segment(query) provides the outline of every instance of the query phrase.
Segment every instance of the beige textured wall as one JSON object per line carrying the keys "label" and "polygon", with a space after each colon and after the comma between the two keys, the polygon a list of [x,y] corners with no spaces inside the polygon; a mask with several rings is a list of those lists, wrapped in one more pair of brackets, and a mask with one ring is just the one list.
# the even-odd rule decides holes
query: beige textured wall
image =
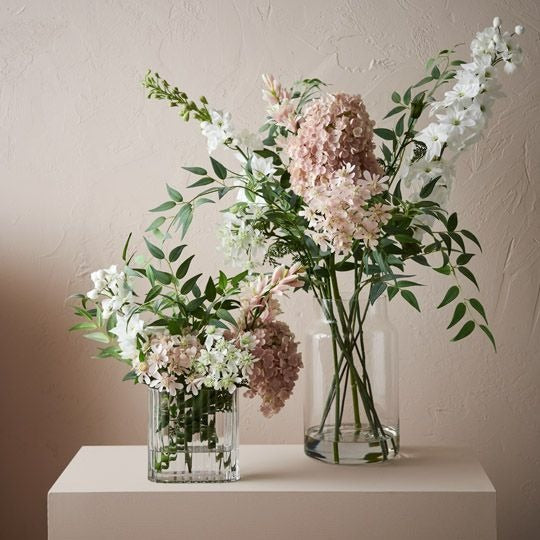
{"label": "beige textured wall", "polygon": [[[499,343],[499,354],[495,356],[480,335],[459,344],[450,344],[444,328],[448,317],[431,307],[444,293],[445,281],[429,276],[420,297],[425,308],[420,316],[395,302],[393,316],[401,335],[402,432],[404,442],[466,445],[479,457],[497,488],[500,538],[504,540],[535,538],[540,525],[539,398],[540,235],[537,202],[539,191],[539,51],[540,5],[536,0],[439,2],[426,0],[300,1],[3,0],[0,6],[0,243],[0,330],[2,337],[1,505],[3,538],[45,539],[45,492],[76,450],[83,444],[132,444],[145,442],[145,391],[120,382],[124,367],[108,361],[90,359],[93,345],[65,332],[73,319],[63,300],[72,292],[88,288],[88,271],[116,261],[128,231],[141,233],[151,217],[145,211],[162,200],[165,181],[181,187],[187,181],[179,166],[205,163],[205,146],[195,125],[185,125],[163,104],[146,101],[139,82],[148,67],[153,67],[196,96],[204,92],[213,103],[233,111],[236,125],[254,128],[264,112],[260,97],[260,72],[271,72],[289,81],[301,76],[317,76],[334,84],[333,88],[362,93],[374,119],[388,110],[390,91],[420,79],[424,59],[444,47],[465,40],[499,14],[508,25],[525,24],[526,64],[511,78],[504,78],[507,99],[500,100],[482,146],[463,157],[452,202],[467,227],[478,231],[486,249],[474,265]],[[299,442],[301,438],[301,387],[284,412],[269,422],[257,415],[255,403],[242,404],[242,442]],[[214,232],[219,216],[211,210],[195,221],[189,240],[200,270],[215,272],[221,263]],[[296,299],[288,305],[287,318],[299,335],[313,316],[308,298]]]}

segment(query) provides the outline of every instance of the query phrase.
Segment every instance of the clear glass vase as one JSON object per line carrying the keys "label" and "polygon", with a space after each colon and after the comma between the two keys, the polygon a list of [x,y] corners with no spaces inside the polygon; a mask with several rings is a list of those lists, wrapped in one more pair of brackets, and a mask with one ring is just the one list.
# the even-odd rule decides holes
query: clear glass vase
{"label": "clear glass vase", "polygon": [[238,390],[233,393],[206,388],[202,388],[197,396],[180,392],[174,396],[149,388],[148,474],[148,479],[157,482],[227,482],[239,480],[238,453]]}
{"label": "clear glass vase", "polygon": [[381,297],[372,305],[357,298],[338,300],[322,300],[318,305],[321,316],[320,321],[308,335],[305,366],[307,376],[304,412],[305,438],[305,453],[309,456],[326,462],[338,464],[358,464],[384,461],[395,457],[399,451],[399,428],[397,334],[387,316],[387,298]]}

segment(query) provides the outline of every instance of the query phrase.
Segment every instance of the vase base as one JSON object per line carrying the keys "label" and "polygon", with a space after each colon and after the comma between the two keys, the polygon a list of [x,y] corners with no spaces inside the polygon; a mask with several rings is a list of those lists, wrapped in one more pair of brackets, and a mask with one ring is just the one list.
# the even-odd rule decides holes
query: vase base
{"label": "vase base", "polygon": [[189,454],[181,453],[166,455],[161,452],[149,450],[148,455],[148,479],[153,482],[164,483],[221,483],[238,481],[240,477],[238,462],[238,452],[229,448],[222,447],[215,451],[209,451],[207,447],[193,446]]}
{"label": "vase base", "polygon": [[199,471],[191,473],[187,472],[176,472],[164,471],[160,472],[156,471],[149,471],[148,478],[151,481],[159,483],[221,483],[234,482],[240,480],[240,476],[237,471],[231,472],[224,472],[220,473],[212,472]]}
{"label": "vase base", "polygon": [[327,425],[321,430],[318,425],[308,428],[304,439],[304,451],[307,456],[327,463],[349,465],[356,465],[381,462],[395,458],[399,452],[399,430],[393,427],[382,426],[384,437],[374,434],[370,428],[357,428],[352,424],[341,424],[339,431],[339,438],[336,442],[334,425]]}

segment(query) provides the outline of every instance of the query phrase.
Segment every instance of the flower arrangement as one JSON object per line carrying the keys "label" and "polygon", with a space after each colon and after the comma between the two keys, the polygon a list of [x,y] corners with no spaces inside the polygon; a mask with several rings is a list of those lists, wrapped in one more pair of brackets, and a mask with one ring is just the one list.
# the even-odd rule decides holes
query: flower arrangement
{"label": "flower arrangement", "polygon": [[[233,396],[238,388],[246,388],[248,397],[261,396],[261,410],[267,417],[279,411],[290,394],[302,363],[293,334],[285,323],[277,320],[280,311],[278,297],[303,284],[299,277],[303,269],[298,265],[277,268],[272,275],[254,281],[244,272],[229,278],[222,271],[216,279],[209,277],[202,292],[198,285],[201,273],[186,279],[193,257],[181,258],[185,245],[176,246],[166,255],[162,248],[145,239],[150,258],[128,254],[130,236],[123,250],[124,270],[120,271],[116,265],[91,273],[93,288],[85,294],[76,295],[80,302],[74,311],[85,320],[70,329],[87,331],[85,337],[105,345],[97,356],[101,358],[112,357],[127,363],[130,369],[123,379],[146,385],[162,394],[159,402],[160,418],[156,430],[167,429],[167,442],[158,441],[159,449],[152,458],[151,477],[169,468],[177,453],[183,453],[191,474],[193,442],[205,443],[215,450],[219,437],[215,414],[230,412],[234,405]],[[137,280],[149,283],[144,294],[137,293]],[[166,262],[167,270],[157,268],[159,262]],[[216,458],[223,463],[223,452],[219,451]],[[231,314],[233,309],[239,309],[238,319]],[[208,420],[209,410],[214,419]]]}
{"label": "flower arrangement", "polygon": [[[280,311],[276,296],[288,290],[304,290],[314,295],[332,325],[334,379],[328,395],[335,408],[334,461],[339,463],[340,417],[340,393],[352,392],[358,433],[363,417],[369,426],[372,445],[379,445],[382,460],[397,452],[398,440],[388,433],[378,416],[366,363],[362,330],[367,312],[384,294],[392,301],[397,295],[419,312],[420,307],[413,289],[421,284],[412,280],[414,264],[428,267],[453,281],[437,308],[453,305],[448,329],[459,326],[452,341],[462,340],[478,328],[496,346],[481,301],[465,295],[464,279],[479,287],[468,265],[480,243],[472,232],[460,226],[457,213],[446,210],[457,155],[480,138],[499,90],[497,67],[502,64],[505,72],[512,73],[522,60],[522,52],[515,40],[524,30],[518,25],[512,33],[503,31],[498,17],[491,26],[478,33],[471,43],[469,63],[455,58],[455,50],[444,50],[426,63],[427,75],[401,92],[392,92],[393,107],[382,121],[398,117],[392,127],[376,127],[360,96],[328,92],[320,79],[304,79],[288,88],[271,75],[263,75],[263,98],[267,105],[266,119],[257,134],[234,130],[230,113],[211,107],[204,96],[196,101],[155,73],[149,71],[143,83],[150,98],[167,101],[187,121],[195,119],[207,141],[211,170],[197,166],[183,167],[196,178],[187,188],[198,190],[186,201],[180,192],[167,185],[169,199],[151,211],[162,213],[147,229],[161,242],[187,233],[196,209],[236,193],[225,213],[220,235],[226,258],[243,268],[241,273],[229,279],[222,271],[217,279],[210,278],[202,292],[197,285],[198,275],[182,283],[192,258],[183,261],[175,272],[172,268],[185,246],[180,244],[168,254],[145,238],[150,254],[166,267],[134,266],[124,250],[125,271],[118,272],[115,266],[92,275],[96,287],[82,298],[77,313],[89,320],[77,328],[91,329],[90,338],[108,342],[114,336],[117,344],[100,352],[130,362],[129,378],[173,395],[180,390],[196,397],[204,387],[225,393],[245,385],[249,396],[262,396],[262,412],[269,416],[280,409],[291,392],[302,362],[289,326],[275,318]],[[146,278],[152,288],[137,302],[131,279]],[[348,303],[342,298],[342,274],[352,276],[353,293]],[[238,165],[226,166],[214,157],[215,151],[230,150]],[[142,323],[141,313],[151,313],[158,320]],[[424,128],[416,127],[426,112],[430,120]]]}

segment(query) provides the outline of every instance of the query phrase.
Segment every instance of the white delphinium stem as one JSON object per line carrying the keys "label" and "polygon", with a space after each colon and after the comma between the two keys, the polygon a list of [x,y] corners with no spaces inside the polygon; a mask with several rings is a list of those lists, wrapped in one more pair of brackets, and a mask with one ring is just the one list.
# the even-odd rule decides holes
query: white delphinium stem
{"label": "white delphinium stem", "polygon": [[[474,143],[479,137],[489,115],[492,103],[497,95],[498,87],[495,77],[497,64],[503,62],[505,72],[512,73],[522,60],[522,51],[513,36],[523,34],[523,27],[518,26],[512,34],[502,31],[500,18],[496,17],[493,21],[493,25],[477,33],[471,44],[471,62],[459,66],[456,70],[454,87],[446,92],[443,99],[432,103],[432,111],[438,120],[432,122],[418,133],[415,139],[426,144],[426,155],[417,163],[406,163],[401,176],[405,185],[411,189],[413,198],[417,197],[421,189],[431,180],[437,176],[442,176],[430,198],[442,204],[446,202],[452,179],[451,171],[455,156],[443,158],[445,151],[459,152]],[[426,170],[431,168],[436,174],[426,174]]]}

